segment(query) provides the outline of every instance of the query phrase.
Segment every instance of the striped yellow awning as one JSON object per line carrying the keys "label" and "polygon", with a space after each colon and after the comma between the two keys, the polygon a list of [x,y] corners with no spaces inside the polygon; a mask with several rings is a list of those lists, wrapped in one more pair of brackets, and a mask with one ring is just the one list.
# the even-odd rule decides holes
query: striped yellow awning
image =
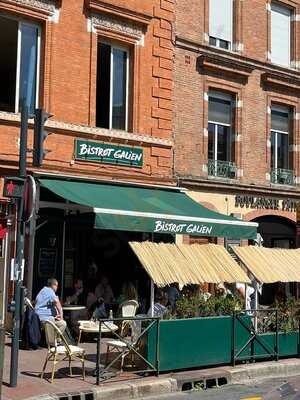
{"label": "striped yellow awning", "polygon": [[235,253],[259,283],[270,283],[281,282],[285,283],[290,282],[300,282],[300,250],[288,249],[267,248],[252,246],[241,247],[233,246],[232,248]]}
{"label": "striped yellow awning", "polygon": [[233,283],[237,282],[250,283],[248,276],[238,264],[227,252],[223,246],[210,244],[206,245],[182,245],[158,243],[146,242],[130,242],[131,247],[139,259],[141,263],[151,278],[157,286],[162,287],[177,281],[182,286],[189,284],[214,283]]}

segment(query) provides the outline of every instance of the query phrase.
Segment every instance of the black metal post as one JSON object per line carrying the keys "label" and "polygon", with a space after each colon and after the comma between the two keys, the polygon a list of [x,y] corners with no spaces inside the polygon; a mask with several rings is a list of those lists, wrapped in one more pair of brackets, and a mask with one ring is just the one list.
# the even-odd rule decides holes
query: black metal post
{"label": "black metal post", "polygon": [[[16,247],[15,270],[16,276],[14,298],[15,307],[13,323],[13,333],[11,353],[10,380],[10,387],[17,387],[18,369],[19,343],[20,339],[21,304],[22,271],[22,265],[24,257],[24,239],[25,229],[23,220],[24,202],[24,191],[22,198],[17,200],[17,228]],[[28,108],[24,99],[21,101],[21,122],[20,141],[19,164],[19,176],[25,180],[26,176],[27,141],[28,133]]]}
{"label": "black metal post", "polygon": [[236,321],[236,314],[234,310],[232,317],[232,365],[235,366],[235,329],[236,329],[235,325]]}
{"label": "black metal post", "polygon": [[278,310],[277,308],[275,312],[276,320],[276,361],[280,360],[279,359],[279,334],[278,329],[279,331],[278,322]]}
{"label": "black metal post", "polygon": [[156,371],[157,376],[159,376],[160,370],[160,348],[159,344],[160,338],[160,320],[159,318],[156,322],[156,363],[157,373]]}
{"label": "black metal post", "polygon": [[3,323],[1,321],[0,326],[0,400],[2,397],[2,387],[3,375],[4,357],[5,336],[5,328]]}
{"label": "black metal post", "polygon": [[96,369],[96,382],[98,386],[100,383],[100,374],[101,356],[101,346],[102,330],[101,332],[102,325],[100,320],[99,323],[99,329],[97,343],[97,352]]}

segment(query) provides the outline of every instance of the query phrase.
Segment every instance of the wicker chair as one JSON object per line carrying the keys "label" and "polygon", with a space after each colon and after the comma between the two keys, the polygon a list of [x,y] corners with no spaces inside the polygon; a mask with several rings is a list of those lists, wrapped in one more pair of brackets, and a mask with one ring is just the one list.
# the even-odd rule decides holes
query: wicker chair
{"label": "wicker chair", "polygon": [[82,371],[83,381],[85,378],[85,350],[79,347],[72,345],[68,344],[66,339],[58,327],[53,322],[48,320],[49,321],[45,321],[44,325],[46,340],[48,347],[48,351],[41,375],[41,379],[43,379],[47,364],[52,361],[53,363],[52,371],[51,376],[51,383],[53,383],[55,373],[57,364],[62,361],[68,361],[69,363],[70,376],[73,376],[71,363],[74,361],[80,361],[82,364]]}
{"label": "wicker chair", "polygon": [[112,352],[116,352],[120,353],[121,359],[120,372],[123,372],[124,361],[127,356],[131,355],[131,362],[133,366],[134,360],[134,348],[138,353],[139,347],[139,341],[140,343],[139,337],[142,330],[141,321],[127,321],[131,323],[131,336],[125,338],[113,340],[108,340],[106,343],[107,347],[106,356],[106,360],[105,364],[108,365],[109,354]]}
{"label": "wicker chair", "polygon": [[[129,300],[124,302],[120,305],[121,313],[122,317],[134,317],[139,306],[139,303],[135,300]],[[125,320],[122,321],[121,330],[121,336],[125,336],[128,330],[131,326],[131,321]]]}

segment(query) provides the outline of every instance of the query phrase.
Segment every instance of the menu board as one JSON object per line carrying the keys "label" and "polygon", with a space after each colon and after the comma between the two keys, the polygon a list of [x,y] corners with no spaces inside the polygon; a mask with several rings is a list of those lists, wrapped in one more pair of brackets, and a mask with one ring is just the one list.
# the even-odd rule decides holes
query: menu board
{"label": "menu board", "polygon": [[38,269],[40,278],[41,277],[50,278],[54,276],[55,276],[56,271],[57,257],[57,249],[49,248],[42,248],[40,249],[39,258],[39,267]]}

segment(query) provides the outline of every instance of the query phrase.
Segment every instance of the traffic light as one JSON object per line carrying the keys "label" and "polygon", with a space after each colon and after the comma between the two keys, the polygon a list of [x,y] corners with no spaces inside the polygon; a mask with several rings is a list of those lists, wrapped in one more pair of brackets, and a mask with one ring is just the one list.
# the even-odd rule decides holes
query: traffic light
{"label": "traffic light", "polygon": [[45,157],[48,151],[44,149],[44,142],[48,135],[44,128],[45,123],[52,115],[48,113],[43,109],[40,108],[35,110],[34,125],[34,135],[33,158],[33,164],[35,167],[39,167],[42,165],[44,157]]}
{"label": "traffic light", "polygon": [[24,179],[23,179],[19,177],[5,177],[4,179],[3,192],[3,197],[11,198],[14,199],[21,198],[23,197]]}

